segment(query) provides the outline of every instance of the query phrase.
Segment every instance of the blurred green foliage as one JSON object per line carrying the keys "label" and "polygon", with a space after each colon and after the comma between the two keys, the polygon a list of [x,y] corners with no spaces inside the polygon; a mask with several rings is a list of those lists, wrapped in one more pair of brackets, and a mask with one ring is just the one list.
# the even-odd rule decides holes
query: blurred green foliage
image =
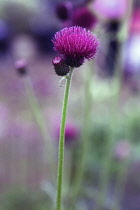
{"label": "blurred green foliage", "polygon": [[39,210],[50,210],[51,208],[51,202],[45,193],[41,192],[39,192],[31,191],[31,192],[19,189],[20,190],[16,190],[14,189],[10,191],[1,196],[0,203],[0,209],[3,210]]}

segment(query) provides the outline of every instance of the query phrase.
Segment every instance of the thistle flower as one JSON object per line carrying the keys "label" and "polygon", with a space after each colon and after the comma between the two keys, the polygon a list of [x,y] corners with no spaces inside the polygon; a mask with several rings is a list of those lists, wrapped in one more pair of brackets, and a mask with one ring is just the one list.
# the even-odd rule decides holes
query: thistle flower
{"label": "thistle flower", "polygon": [[76,9],[73,15],[72,21],[72,25],[75,25],[83,27],[87,29],[90,29],[95,26],[97,22],[97,18],[96,17],[88,8],[84,6],[85,7],[81,7],[77,9]]}
{"label": "thistle flower", "polygon": [[66,64],[60,56],[56,56],[53,60],[52,62],[56,73],[58,76],[65,76],[68,72],[69,74],[69,66],[67,65]]}
{"label": "thistle flower", "polygon": [[57,32],[52,40],[52,41],[54,45],[54,50],[57,51],[69,67],[78,67],[82,65],[84,63],[85,59],[91,60],[92,58],[93,60],[98,49],[99,43],[95,35],[88,31],[84,28],[77,26],[71,26],[73,27],[65,28]]}

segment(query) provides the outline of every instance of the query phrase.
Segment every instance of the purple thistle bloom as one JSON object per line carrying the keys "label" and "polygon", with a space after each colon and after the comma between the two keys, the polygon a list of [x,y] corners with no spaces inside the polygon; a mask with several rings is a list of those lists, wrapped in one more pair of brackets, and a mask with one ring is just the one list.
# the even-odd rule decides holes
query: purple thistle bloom
{"label": "purple thistle bloom", "polygon": [[92,58],[93,60],[98,49],[99,43],[95,35],[88,30],[88,31],[84,28],[77,26],[71,26],[73,27],[65,28],[57,32],[52,40],[52,41],[54,45],[54,50],[57,51],[69,67],[78,67],[82,65],[84,63],[85,59],[91,60]]}

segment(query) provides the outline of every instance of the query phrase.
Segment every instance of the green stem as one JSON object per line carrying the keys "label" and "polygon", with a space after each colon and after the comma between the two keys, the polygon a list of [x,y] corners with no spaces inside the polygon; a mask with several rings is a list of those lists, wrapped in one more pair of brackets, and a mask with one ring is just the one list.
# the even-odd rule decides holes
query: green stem
{"label": "green stem", "polygon": [[25,85],[28,98],[29,102],[31,107],[36,121],[40,129],[42,137],[43,137],[45,143],[46,145],[46,136],[48,136],[48,134],[45,120],[42,113],[40,111],[40,106],[38,101],[35,95],[32,85],[31,81],[29,77],[26,77],[25,80]]}
{"label": "green stem", "polygon": [[66,84],[64,97],[62,111],[61,125],[60,129],[59,146],[58,163],[57,180],[57,188],[56,205],[56,210],[61,210],[62,208],[62,193],[63,177],[64,159],[64,155],[65,133],[66,117],[67,115],[68,101],[70,89],[71,80],[73,71],[73,68],[71,68],[68,76],[66,76]]}
{"label": "green stem", "polygon": [[40,131],[41,137],[42,135],[43,143],[44,143],[47,154],[48,154],[47,157],[49,164],[50,169],[53,180],[53,182],[55,178],[54,165],[54,154],[51,140],[49,136],[49,132],[47,128],[46,122],[44,118],[42,111],[41,113],[41,108],[33,89],[32,83],[30,79],[30,77],[25,77],[25,86],[26,92],[29,102],[31,108],[35,119],[37,124]]}

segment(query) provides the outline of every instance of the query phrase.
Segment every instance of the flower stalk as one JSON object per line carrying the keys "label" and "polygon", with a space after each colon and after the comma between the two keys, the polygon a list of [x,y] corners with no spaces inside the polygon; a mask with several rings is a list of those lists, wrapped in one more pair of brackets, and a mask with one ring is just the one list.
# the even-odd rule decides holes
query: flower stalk
{"label": "flower stalk", "polygon": [[70,88],[72,75],[73,73],[73,68],[71,68],[69,73],[66,77],[66,83],[64,97],[62,111],[61,123],[60,130],[59,145],[58,162],[57,180],[57,187],[56,204],[56,210],[61,210],[62,208],[62,195],[63,181],[63,177],[64,159],[64,155],[65,137],[65,131],[66,121],[67,113],[68,103]]}

